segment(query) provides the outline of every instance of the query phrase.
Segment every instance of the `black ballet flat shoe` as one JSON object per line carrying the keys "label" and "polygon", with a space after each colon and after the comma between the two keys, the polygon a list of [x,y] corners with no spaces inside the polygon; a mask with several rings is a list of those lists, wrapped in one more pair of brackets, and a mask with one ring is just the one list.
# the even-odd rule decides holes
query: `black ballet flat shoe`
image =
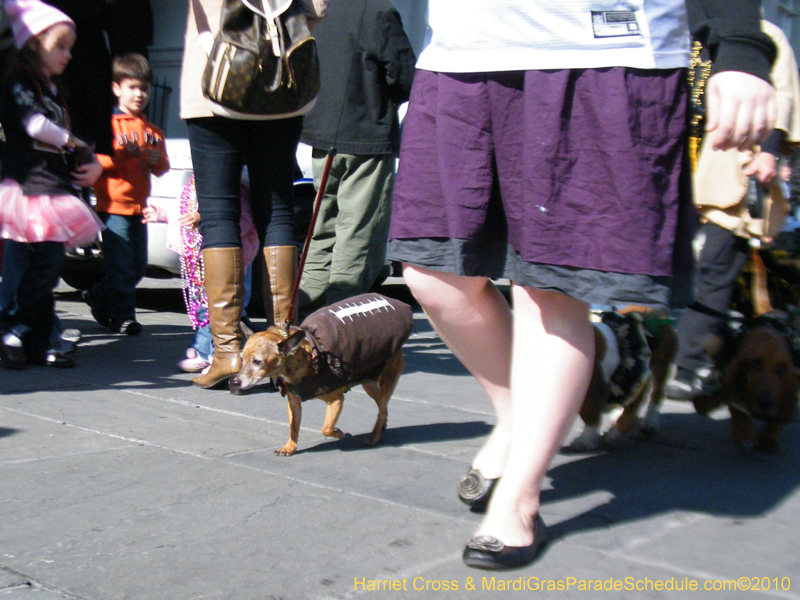
{"label": "black ballet flat shoe", "polygon": [[478,469],[471,469],[461,481],[458,490],[458,495],[461,501],[471,507],[472,510],[477,512],[484,511],[486,508],[496,485],[499,479],[485,479]]}
{"label": "black ballet flat shoe", "polygon": [[547,540],[546,526],[537,512],[534,522],[533,541],[529,546],[521,547],[506,546],[499,540],[490,536],[479,536],[468,541],[463,553],[463,562],[470,567],[488,570],[504,570],[518,568],[529,564],[535,560],[540,549]]}

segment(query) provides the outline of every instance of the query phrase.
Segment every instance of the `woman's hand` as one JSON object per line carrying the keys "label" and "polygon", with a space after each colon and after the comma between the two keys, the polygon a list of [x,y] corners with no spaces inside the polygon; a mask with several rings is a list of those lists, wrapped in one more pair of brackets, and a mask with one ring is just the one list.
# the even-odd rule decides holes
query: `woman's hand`
{"label": "woman's hand", "polygon": [[706,130],[709,134],[714,151],[735,148],[746,150],[763,141],[773,130],[776,116],[775,88],[766,81],[753,75],[736,71],[723,71],[709,78],[706,89]]}

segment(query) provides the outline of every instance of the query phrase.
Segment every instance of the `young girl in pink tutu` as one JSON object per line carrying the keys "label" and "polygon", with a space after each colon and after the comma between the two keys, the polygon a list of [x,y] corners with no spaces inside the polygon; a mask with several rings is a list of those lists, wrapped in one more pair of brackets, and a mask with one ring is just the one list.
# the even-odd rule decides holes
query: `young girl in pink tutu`
{"label": "young girl in pink tutu", "polygon": [[71,57],[71,49],[76,39],[75,24],[66,14],[37,0],[6,0],[4,6],[11,23],[18,52],[11,70],[0,88],[0,119],[6,138],[2,156],[2,179],[0,183],[0,235],[25,258],[14,309],[0,314],[0,358],[10,368],[23,368],[29,364],[69,367],[74,365],[71,358],[51,350],[49,341],[54,315],[54,289],[58,283],[63,264],[64,248],[86,245],[94,240],[102,225],[93,212],[79,197],[79,188],[92,185],[102,172],[102,168],[84,142],[74,137],[69,130],[70,123],[65,102],[56,84],[56,78],[63,73]]}

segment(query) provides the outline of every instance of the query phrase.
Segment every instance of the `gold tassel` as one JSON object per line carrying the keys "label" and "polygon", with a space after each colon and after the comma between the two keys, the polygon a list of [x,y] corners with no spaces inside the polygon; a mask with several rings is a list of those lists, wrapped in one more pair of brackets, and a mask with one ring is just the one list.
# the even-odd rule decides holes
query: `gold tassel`
{"label": "gold tassel", "polygon": [[692,53],[687,76],[690,94],[691,110],[689,141],[688,149],[692,174],[696,169],[700,144],[703,139],[705,110],[703,104],[703,99],[706,83],[710,74],[712,63],[701,59],[702,45],[695,40],[692,47]]}

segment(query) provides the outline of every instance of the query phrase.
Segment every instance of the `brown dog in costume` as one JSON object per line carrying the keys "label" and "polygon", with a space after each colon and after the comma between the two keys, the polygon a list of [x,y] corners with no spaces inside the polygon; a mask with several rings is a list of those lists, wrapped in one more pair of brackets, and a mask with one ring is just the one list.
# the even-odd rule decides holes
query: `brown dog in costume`
{"label": "brown dog in costume", "polygon": [[[650,390],[647,412],[641,424],[642,434],[652,435],[657,429],[665,382],[677,349],[677,334],[662,312],[642,307],[627,307],[617,312],[603,312],[600,321],[595,323],[595,363],[590,384],[579,414],[584,424],[583,432],[572,441],[567,450],[574,452],[591,452],[618,445],[637,423],[639,409],[648,397],[647,391]],[[622,411],[609,430],[603,434],[600,429],[602,417],[615,406],[622,407]]]}
{"label": "brown dog in costume", "polygon": [[402,347],[413,329],[413,315],[410,307],[402,302],[376,294],[363,294],[320,309],[304,320],[300,327],[291,327],[287,336],[282,328],[274,326],[249,338],[242,351],[243,368],[231,383],[239,390],[247,390],[265,378],[273,378],[287,395],[290,432],[289,441],[275,452],[280,456],[291,456],[296,450],[301,418],[301,402],[311,398],[320,398],[328,404],[322,431],[323,435],[341,440],[343,433],[335,426],[341,411],[345,392],[359,384],[378,404],[378,418],[366,442],[374,446],[379,440],[387,422],[387,406],[404,367]]}

